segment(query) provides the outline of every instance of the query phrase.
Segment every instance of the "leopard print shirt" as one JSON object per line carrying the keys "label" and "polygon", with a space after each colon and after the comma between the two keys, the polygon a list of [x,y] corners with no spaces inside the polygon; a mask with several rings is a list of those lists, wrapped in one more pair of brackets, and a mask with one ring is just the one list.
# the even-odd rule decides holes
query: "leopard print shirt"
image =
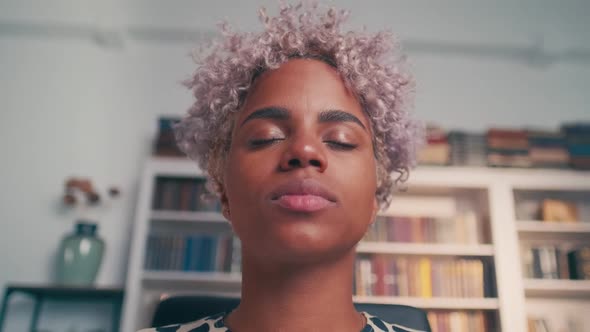
{"label": "leopard print shirt", "polygon": [[[225,313],[221,313],[200,319],[196,321],[184,324],[177,324],[160,327],[139,330],[138,332],[232,332],[224,325],[223,320]],[[385,322],[377,317],[362,311],[362,313],[366,319],[366,326],[359,332],[424,332],[396,324],[392,324]]]}

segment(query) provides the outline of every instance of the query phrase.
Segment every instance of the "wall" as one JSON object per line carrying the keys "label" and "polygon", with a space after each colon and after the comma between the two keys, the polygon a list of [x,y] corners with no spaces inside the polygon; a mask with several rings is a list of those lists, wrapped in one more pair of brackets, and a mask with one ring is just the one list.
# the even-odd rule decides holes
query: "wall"
{"label": "wall", "polygon": [[[73,216],[58,206],[63,180],[70,175],[89,175],[101,186],[118,184],[124,195],[101,217],[100,232],[107,242],[107,253],[97,281],[102,285],[123,285],[139,174],[143,160],[148,157],[157,117],[161,114],[180,114],[190,105],[190,94],[178,84],[194,69],[188,54],[192,44],[184,42],[139,40],[126,33],[128,27],[154,27],[210,31],[216,22],[224,18],[246,29],[257,28],[255,8],[259,1],[178,1],[174,3],[149,1],[131,3],[58,1],[49,2],[19,1],[0,1],[0,150],[2,154],[0,168],[0,287],[10,282],[48,283],[53,280],[55,252],[60,238],[72,228]],[[408,49],[418,80],[417,113],[421,118],[451,128],[481,130],[492,125],[516,127],[529,126],[552,128],[563,122],[590,119],[588,87],[590,83],[588,17],[590,6],[587,2],[513,1],[478,2],[453,0],[445,2],[383,1],[335,1],[338,5],[352,10],[351,26],[367,25],[369,29],[390,28],[408,41]],[[46,310],[41,320],[42,326],[53,331],[75,328],[107,327],[108,307],[87,305],[75,307],[62,303]],[[19,297],[8,320],[7,331],[24,331],[31,307],[27,299]],[[39,23],[77,27],[78,35],[52,34],[42,27],[36,31],[22,29]],[[585,47],[585,57],[557,59],[552,63],[539,54],[553,55]],[[108,34],[84,36],[83,27],[103,29]],[[273,10],[275,1],[265,1]],[[541,48],[534,50],[535,41]]]}

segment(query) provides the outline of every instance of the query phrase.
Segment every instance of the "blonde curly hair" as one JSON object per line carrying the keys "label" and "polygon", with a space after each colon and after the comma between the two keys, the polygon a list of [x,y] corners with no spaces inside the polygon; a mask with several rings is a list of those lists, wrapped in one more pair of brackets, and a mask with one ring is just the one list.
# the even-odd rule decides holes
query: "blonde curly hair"
{"label": "blonde curly hair", "polygon": [[331,8],[323,10],[317,4],[307,5],[281,5],[279,15],[271,18],[263,7],[258,13],[265,30],[258,33],[243,33],[233,32],[226,23],[222,25],[222,37],[215,41],[196,58],[197,69],[185,85],[192,90],[196,99],[186,115],[175,127],[175,134],[180,149],[197,162],[201,169],[207,170],[215,192],[220,193],[223,187],[223,171],[231,141],[234,119],[232,115],[239,111],[256,78],[264,71],[275,69],[292,58],[314,58],[326,62],[337,70],[346,86],[355,93],[372,126],[374,152],[377,162],[378,185],[375,196],[383,209],[391,202],[394,187],[407,179],[410,170],[415,164],[416,151],[422,140],[422,127],[410,116],[409,111],[413,107],[414,81],[391,33],[383,31],[372,34],[362,31],[341,32],[341,26],[348,16],[348,12]]}

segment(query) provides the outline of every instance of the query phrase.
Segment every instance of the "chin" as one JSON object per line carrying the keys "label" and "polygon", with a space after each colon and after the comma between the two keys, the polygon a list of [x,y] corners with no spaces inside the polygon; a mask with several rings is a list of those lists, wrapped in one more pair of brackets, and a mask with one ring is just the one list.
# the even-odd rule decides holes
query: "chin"
{"label": "chin", "polygon": [[267,243],[259,247],[262,255],[268,260],[279,263],[304,264],[319,263],[348,255],[354,251],[354,247],[360,239],[348,239],[344,236],[340,236],[331,230],[323,230],[312,227],[302,227],[298,225],[297,230],[290,226],[288,230],[283,229],[279,234],[274,234],[272,243]]}

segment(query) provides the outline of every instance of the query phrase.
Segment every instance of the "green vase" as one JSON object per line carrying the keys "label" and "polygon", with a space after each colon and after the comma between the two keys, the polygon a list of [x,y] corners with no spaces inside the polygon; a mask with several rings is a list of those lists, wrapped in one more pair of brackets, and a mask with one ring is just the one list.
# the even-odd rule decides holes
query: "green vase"
{"label": "green vase", "polygon": [[89,286],[93,285],[97,274],[101,265],[105,247],[104,241],[96,234],[97,228],[97,224],[81,221],[76,224],[74,233],[66,236],[62,239],[58,255],[58,281],[60,284],[74,286]]}

